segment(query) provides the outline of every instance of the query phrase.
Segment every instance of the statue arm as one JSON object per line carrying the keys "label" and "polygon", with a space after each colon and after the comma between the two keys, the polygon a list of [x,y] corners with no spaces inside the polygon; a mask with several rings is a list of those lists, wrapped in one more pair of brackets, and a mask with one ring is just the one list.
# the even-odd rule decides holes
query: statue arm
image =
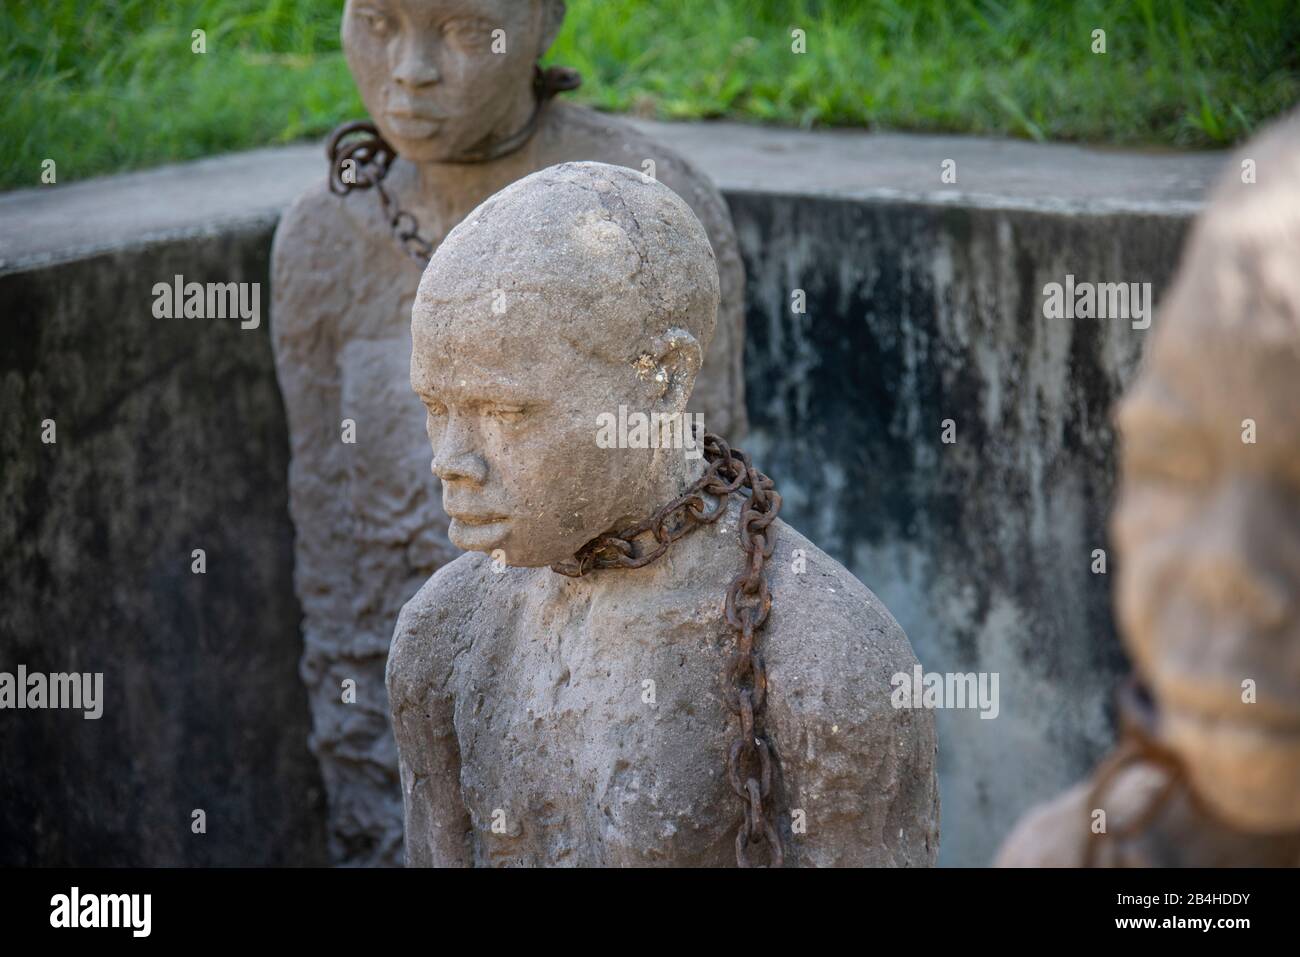
{"label": "statue arm", "polygon": [[927,712],[901,712],[898,720],[858,722],[850,718],[843,724],[819,728],[823,746],[798,803],[806,812],[808,833],[794,837],[801,849],[796,859],[801,866],[902,867],[934,866],[938,850],[938,802],[933,721]]}
{"label": "statue arm", "polygon": [[330,198],[322,187],[305,194],[285,212],[274,238],[271,263],[272,296],[271,333],[276,370],[288,422],[292,456],[289,469],[290,509],[295,525],[296,574],[299,595],[309,616],[324,621],[345,610],[348,596],[334,593],[332,569],[338,567],[342,521],[322,521],[322,516],[340,512],[338,501],[346,487],[339,428],[340,388],[337,358],[340,318],[349,305],[346,251],[338,247],[337,230],[329,228]]}
{"label": "statue arm", "polygon": [[[1081,847],[1084,831],[1059,805],[1041,805],[1031,809],[1009,834],[996,855],[994,866],[1001,868],[1077,867],[1082,865]],[[1076,811],[1080,819],[1086,818],[1081,800]]]}
{"label": "statue arm", "polygon": [[436,600],[430,600],[436,575],[404,606],[398,620],[386,670],[392,725],[398,749],[405,822],[406,866],[472,866],[469,840],[471,822],[460,793],[460,752],[454,725],[454,701],[450,690],[452,657],[446,636],[446,615],[436,612]]}
{"label": "statue arm", "polygon": [[[892,708],[890,676],[899,671],[910,672],[915,660],[903,631],[872,595],[871,605],[822,607],[797,624],[799,639],[785,644],[799,650],[781,663],[784,674],[772,673],[771,698],[787,794],[783,832],[790,828],[791,862],[806,867],[933,866],[939,848],[939,804],[937,774],[937,739],[932,711]],[[840,584],[837,597],[824,593],[832,603],[844,598],[852,586]],[[806,833],[799,834],[795,811],[802,811]]]}

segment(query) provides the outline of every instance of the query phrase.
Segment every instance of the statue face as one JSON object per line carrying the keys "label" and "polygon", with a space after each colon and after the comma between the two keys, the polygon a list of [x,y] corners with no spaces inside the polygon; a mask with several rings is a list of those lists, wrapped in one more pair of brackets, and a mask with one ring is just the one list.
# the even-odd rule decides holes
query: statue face
{"label": "statue face", "polygon": [[[1184,757],[1195,790],[1223,820],[1246,831],[1273,832],[1300,827],[1300,535],[1300,356],[1295,348],[1250,341],[1250,332],[1208,318],[1183,322],[1176,308],[1152,345],[1144,373],[1122,405],[1119,419],[1124,441],[1121,494],[1112,525],[1122,564],[1117,597],[1126,639],[1160,706],[1160,734]],[[1254,682],[1256,702],[1243,701],[1246,681]],[[1250,437],[1245,419],[1254,419],[1254,445],[1242,440]]]}
{"label": "statue face", "polygon": [[[663,471],[662,455],[683,455],[681,450],[600,448],[597,441],[597,416],[622,404],[634,409],[667,409],[662,398],[629,367],[583,354],[571,345],[543,332],[561,326],[543,315],[550,306],[537,302],[512,302],[506,322],[490,323],[469,320],[475,309],[483,310],[492,293],[485,290],[481,301],[460,307],[416,303],[415,313],[433,312],[436,322],[413,321],[412,386],[427,408],[427,428],[433,451],[432,470],[442,481],[444,507],[450,518],[449,537],[458,548],[491,553],[500,548],[507,565],[541,567],[569,558],[585,542],[621,523],[642,518],[650,507],[652,476]],[[467,321],[437,321],[436,312],[448,309]]]}
{"label": "statue face", "polygon": [[345,56],[364,103],[380,132],[401,155],[416,162],[450,160],[488,140],[512,135],[528,119],[534,102],[531,87],[534,65],[544,50],[543,4],[537,0],[347,0],[340,34]]}

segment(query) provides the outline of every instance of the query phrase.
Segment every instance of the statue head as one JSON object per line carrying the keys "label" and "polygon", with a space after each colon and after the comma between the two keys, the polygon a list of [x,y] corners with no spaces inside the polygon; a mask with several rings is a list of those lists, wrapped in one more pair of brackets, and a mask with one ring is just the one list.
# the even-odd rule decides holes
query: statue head
{"label": "statue head", "polygon": [[450,161],[515,133],[526,124],[535,106],[532,85],[535,65],[557,35],[566,9],[563,0],[346,0],[340,35],[345,56],[366,108],[382,135],[402,157],[418,162]]}
{"label": "statue head", "polygon": [[580,546],[602,533],[646,517],[661,501],[665,474],[682,467],[682,449],[601,447],[597,422],[623,407],[648,415],[681,415],[714,330],[719,297],[716,261],[703,227],[686,204],[664,185],[629,169],[597,163],[564,163],[527,176],[487,199],[447,235],[422,276],[412,312],[411,385],[427,407],[427,427],[433,450],[432,471],[441,479],[451,541],[462,549],[502,553],[509,565],[539,567],[569,559]]}
{"label": "statue head", "polygon": [[1234,162],[1193,234],[1137,378],[1117,415],[1123,442],[1120,495],[1111,526],[1121,560],[1117,599],[1126,642],[1158,705],[1158,734],[1181,755],[1194,790],[1217,816],[1241,830],[1272,833],[1300,828],[1300,234],[1300,123],[1294,118],[1248,148],[1259,181],[1242,183],[1243,166]]}

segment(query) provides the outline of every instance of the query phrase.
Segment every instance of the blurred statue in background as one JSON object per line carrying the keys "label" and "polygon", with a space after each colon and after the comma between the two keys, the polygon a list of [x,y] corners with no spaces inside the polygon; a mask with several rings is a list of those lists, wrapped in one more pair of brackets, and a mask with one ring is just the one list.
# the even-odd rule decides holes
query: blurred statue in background
{"label": "blurred statue in background", "polygon": [[1121,697],[1122,742],[1089,780],[1029,813],[1005,842],[998,863],[1008,866],[1300,866],[1300,112],[1252,140],[1232,163],[1195,228],[1137,379],[1118,410],[1122,447],[1121,487],[1111,529],[1122,559],[1117,598],[1122,630],[1139,678]]}
{"label": "blurred statue in background", "polygon": [[406,851],[409,865],[927,866],[939,851],[936,740],[932,711],[894,707],[891,678],[917,665],[907,637],[882,603],[849,572],[777,517],[781,496],[744,455],[710,434],[700,447],[675,430],[610,442],[609,420],[625,408],[669,426],[682,417],[715,327],[719,297],[715,255],[697,217],[671,190],[624,167],[568,162],[529,176],[488,199],[448,235],[424,273],[413,309],[410,384],[421,399],[454,545],[470,552],[441,568],[405,606],[393,637],[388,682],[406,808]]}
{"label": "blurred statue in background", "polygon": [[[340,29],[345,56],[374,126],[350,125],[333,138],[331,179],[303,195],[284,215],[273,248],[273,344],[291,437],[290,508],[296,531],[296,587],[305,612],[303,672],[313,709],[312,747],[319,759],[329,798],[332,854],[339,863],[370,865],[401,863],[401,800],[383,682],[384,663],[398,611],[430,573],[453,557],[416,398],[409,388],[410,312],[424,264],[445,235],[486,197],[529,173],[565,160],[597,160],[630,167],[670,185],[696,211],[717,257],[723,295],[717,333],[704,361],[692,407],[713,430],[736,436],[746,428],[741,366],[743,273],[730,216],[717,190],[678,155],[619,120],[551,100],[555,92],[577,85],[573,74],[536,66],[562,24],[564,5],[560,0],[347,0]],[[496,277],[506,295],[510,276]]]}

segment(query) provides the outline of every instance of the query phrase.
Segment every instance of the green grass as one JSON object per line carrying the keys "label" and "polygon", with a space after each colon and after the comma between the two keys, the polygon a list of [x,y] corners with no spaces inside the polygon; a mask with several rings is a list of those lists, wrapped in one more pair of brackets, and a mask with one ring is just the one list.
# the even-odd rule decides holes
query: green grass
{"label": "green grass", "polygon": [[[549,60],[579,68],[586,82],[575,98],[603,109],[667,118],[723,117],[810,127],[835,126],[978,133],[1144,146],[1209,147],[1231,144],[1300,99],[1300,0],[1059,0],[904,0],[817,2],[813,0],[570,0],[568,18]],[[0,0],[0,189],[38,184],[42,159],[56,159],[60,182],[100,173],[319,135],[362,112],[338,45],[339,0]],[[207,54],[192,54],[190,31],[207,30]],[[798,27],[807,35],[807,53],[791,53],[791,29]],[[1106,29],[1107,54],[1090,52],[1092,29]]]}

